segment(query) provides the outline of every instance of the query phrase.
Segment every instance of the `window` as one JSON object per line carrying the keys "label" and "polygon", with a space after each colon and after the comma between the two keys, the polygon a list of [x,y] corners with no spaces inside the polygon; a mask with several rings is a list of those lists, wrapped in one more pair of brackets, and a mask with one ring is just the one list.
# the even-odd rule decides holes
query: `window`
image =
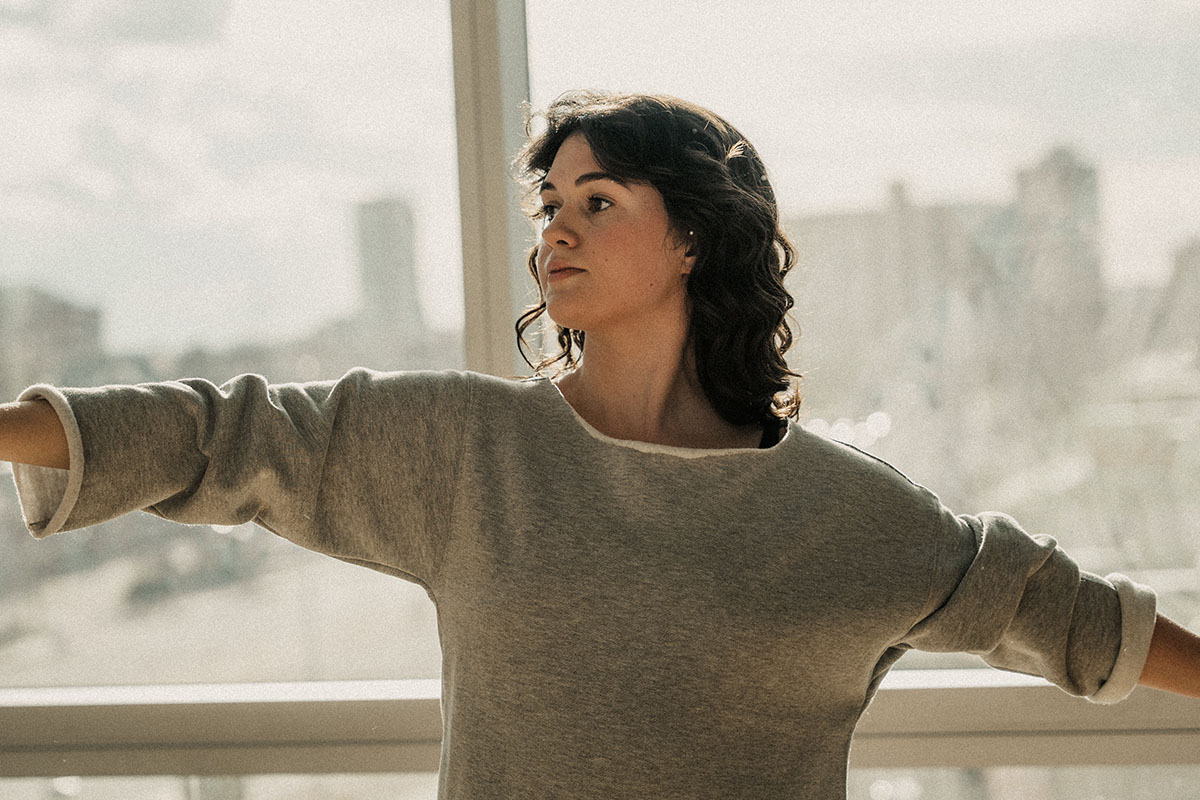
{"label": "window", "polygon": [[[0,104],[8,132],[0,146],[0,262],[0,395],[12,399],[28,384],[93,385],[198,376],[219,382],[247,371],[278,381],[335,378],[356,364],[380,369],[461,367],[463,310],[449,16],[447,4],[123,1],[114,3],[21,3],[0,5]],[[188,529],[138,513],[83,532],[35,543],[22,528],[10,479],[0,484],[0,686],[433,677],[440,672],[433,610],[421,588],[308,553],[250,525],[217,531]]]}

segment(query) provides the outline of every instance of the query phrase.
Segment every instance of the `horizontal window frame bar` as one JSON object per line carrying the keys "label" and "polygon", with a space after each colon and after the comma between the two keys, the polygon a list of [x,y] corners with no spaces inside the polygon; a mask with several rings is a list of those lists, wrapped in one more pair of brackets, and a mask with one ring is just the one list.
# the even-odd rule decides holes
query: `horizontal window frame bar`
{"label": "horizontal window frame bar", "polygon": [[0,779],[71,776],[92,777],[113,777],[178,775],[185,776],[241,776],[283,774],[291,775],[402,773],[436,772],[439,766],[440,741],[427,742],[320,742],[304,745],[294,743],[221,746],[160,745],[143,747],[119,746],[104,748],[0,750]]}
{"label": "horizontal window frame bar", "polygon": [[1200,765],[1200,729],[1187,730],[1010,732],[995,734],[951,732],[937,734],[855,735],[850,763],[851,768],[958,768],[1092,766],[1137,766]]}
{"label": "horizontal window frame bar", "polygon": [[[213,775],[429,772],[438,770],[441,729],[439,681],[422,680],[156,686],[0,689],[0,777],[79,775]],[[961,670],[893,670],[858,727],[852,754],[852,767],[976,767],[1030,765],[1200,764],[1200,702],[1141,688],[1122,704],[1098,707],[1036,679],[984,669]]]}

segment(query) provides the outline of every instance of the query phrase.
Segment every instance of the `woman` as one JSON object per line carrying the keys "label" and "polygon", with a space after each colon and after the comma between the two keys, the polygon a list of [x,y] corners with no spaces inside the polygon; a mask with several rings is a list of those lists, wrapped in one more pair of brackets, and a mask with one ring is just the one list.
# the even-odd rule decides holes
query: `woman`
{"label": "woman", "polygon": [[521,334],[545,310],[557,325],[561,380],[508,381],[469,373],[384,374],[355,369],[336,382],[269,386],[258,376],[242,376],[219,388],[203,380],[86,390],[33,387],[0,413],[0,457],[30,465],[14,467],[28,526],[39,537],[141,508],[181,522],[231,524],[252,520],[309,548],[419,582],[437,604],[443,656],[442,797],[841,798],[853,726],[889,667],[907,648],[977,651],[995,666],[1043,675],[1072,693],[1114,703],[1142,682],[1200,697],[1200,640],[1156,615],[1153,593],[1123,577],[1084,574],[1048,537],[1031,537],[1004,515],[957,516],[888,465],[849,447],[808,433],[790,420],[798,404],[782,354],[790,342],[782,278],[792,261],[762,164],[738,131],[707,111],[671,98],[578,94],[561,98],[547,113],[547,129],[527,146],[520,163],[539,200],[541,238],[529,261],[543,301],[517,324]]}
{"label": "woman", "polygon": [[[696,447],[745,447],[778,435],[781,416],[794,415],[800,405],[782,354],[792,343],[785,317],[793,302],[782,282],[792,263],[792,248],[779,230],[774,196],[756,153],[732,127],[712,113],[674,99],[630,98],[621,101],[581,93],[561,98],[547,113],[547,131],[527,145],[519,163],[539,203],[532,214],[544,222],[541,240],[530,254],[529,265],[543,302],[520,320],[519,334],[545,309],[558,326],[560,353],[541,366],[563,358],[571,369],[558,384],[572,407],[601,430],[621,439]],[[572,349],[582,347],[586,332],[588,358],[576,365]]]}

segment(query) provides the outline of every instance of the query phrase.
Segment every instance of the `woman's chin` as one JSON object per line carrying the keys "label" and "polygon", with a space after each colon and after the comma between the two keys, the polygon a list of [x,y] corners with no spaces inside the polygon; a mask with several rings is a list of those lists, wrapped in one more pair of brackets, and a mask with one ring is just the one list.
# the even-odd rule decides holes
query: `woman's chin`
{"label": "woman's chin", "polygon": [[559,308],[557,313],[548,306],[546,314],[549,319],[556,325],[563,328],[568,328],[573,330],[586,331],[588,325],[588,321],[586,315],[578,313],[573,313],[568,309]]}

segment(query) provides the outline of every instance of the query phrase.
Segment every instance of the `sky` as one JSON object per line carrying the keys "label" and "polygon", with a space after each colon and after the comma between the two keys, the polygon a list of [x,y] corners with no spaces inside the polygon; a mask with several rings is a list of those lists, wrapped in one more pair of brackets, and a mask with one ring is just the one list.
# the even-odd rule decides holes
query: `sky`
{"label": "sky", "polygon": [[[461,324],[460,250],[448,5],[409,0],[0,0],[0,286],[30,282],[105,312],[105,343],[117,351],[153,351],[298,336],[359,303],[353,206],[381,196],[403,196],[414,205],[420,296],[430,324],[447,329]],[[1056,145],[1069,145],[1099,170],[1106,271],[1114,285],[1164,280],[1173,249],[1200,232],[1200,6],[1194,2],[980,0],[636,3],[528,0],[531,95],[535,108],[573,87],[669,92],[709,106],[738,126],[762,152],[786,215],[880,206],[892,181],[904,180],[916,202],[1009,201],[1016,171],[1034,164]]]}
{"label": "sky", "polygon": [[420,232],[416,246],[426,310],[436,328],[461,325],[460,251],[448,8],[440,16],[419,3],[199,0],[169,4],[161,0],[0,0],[0,282],[33,283],[105,311],[105,341],[114,350],[144,352],[290,338],[351,310],[359,303],[354,204],[388,195],[411,200]]}

